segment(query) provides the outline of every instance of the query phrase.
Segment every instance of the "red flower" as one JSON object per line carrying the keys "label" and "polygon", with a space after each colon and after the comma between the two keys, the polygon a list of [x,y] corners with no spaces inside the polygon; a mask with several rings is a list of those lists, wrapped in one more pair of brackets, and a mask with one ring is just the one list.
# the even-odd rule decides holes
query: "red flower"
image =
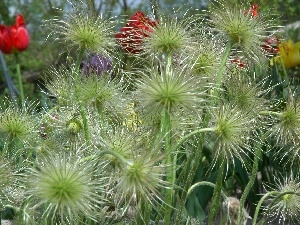
{"label": "red flower", "polygon": [[242,58],[236,57],[232,59],[229,60],[238,66],[239,67],[243,69],[246,68],[246,64],[240,59]]}
{"label": "red flower", "polygon": [[131,53],[137,53],[141,51],[141,46],[142,40],[144,37],[148,37],[148,33],[153,31],[153,27],[157,26],[156,25],[156,21],[152,21],[148,18],[141,12],[136,12],[131,18],[124,28],[122,27],[120,32],[115,35],[116,39],[120,43],[124,50]]}
{"label": "red flower", "polygon": [[30,38],[29,33],[26,28],[25,20],[21,14],[20,14],[16,16],[15,25],[9,26],[7,26],[0,24],[0,50],[5,54],[9,54],[13,51],[22,51],[26,50],[29,44]]}
{"label": "red flower", "polygon": [[246,15],[250,14],[251,18],[256,17],[254,16],[258,16],[258,4],[252,4],[249,10],[246,10],[244,11],[244,15]]}
{"label": "red flower", "polygon": [[273,55],[275,55],[279,52],[279,48],[278,45],[280,42],[278,38],[279,37],[274,36],[270,36],[272,37],[268,37],[265,41],[263,45],[262,43],[262,48],[267,52]]}

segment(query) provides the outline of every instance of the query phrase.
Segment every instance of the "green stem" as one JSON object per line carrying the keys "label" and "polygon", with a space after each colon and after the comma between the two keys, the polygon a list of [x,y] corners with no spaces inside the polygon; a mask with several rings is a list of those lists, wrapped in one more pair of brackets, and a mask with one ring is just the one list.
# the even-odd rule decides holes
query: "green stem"
{"label": "green stem", "polygon": [[220,204],[219,205],[220,199],[222,188],[223,177],[224,165],[225,165],[223,161],[222,161],[220,166],[219,168],[218,175],[216,183],[215,188],[212,199],[212,202],[209,215],[208,221],[208,225],[214,225],[214,221],[218,211]]}
{"label": "green stem", "polygon": [[256,147],[254,155],[254,162],[251,174],[250,179],[245,188],[240,200],[240,205],[238,219],[238,223],[236,224],[240,224],[242,219],[242,215],[244,206],[244,204],[248,195],[249,194],[257,176],[258,167],[259,161],[259,157],[261,150],[261,144],[259,144]]}
{"label": "green stem", "polygon": [[[129,164],[129,163],[123,156],[118,153],[114,151],[108,150],[105,150],[101,151],[98,155],[97,153],[97,157],[101,158],[103,155],[108,154],[112,155],[116,157],[122,162],[125,164]],[[88,160],[88,157],[82,159],[86,159],[87,158]]]}
{"label": "green stem", "polygon": [[284,90],[283,93],[285,98],[288,99],[288,96],[292,94],[291,88],[290,85],[290,81],[285,67],[284,63],[282,59],[282,57],[280,57],[280,60],[283,71],[284,77],[285,78],[284,81],[286,84],[287,85],[283,88],[287,87],[288,88],[288,92],[287,94]]}
{"label": "green stem", "polygon": [[[232,43],[230,42],[229,41],[226,45],[226,48],[224,53],[222,59],[220,66],[220,70],[218,72],[216,80],[216,90],[214,92],[214,97],[218,98],[219,93],[219,89],[220,89],[223,77],[224,72],[226,67],[226,64],[228,60],[232,47]],[[215,98],[214,103],[216,100]]]}
{"label": "green stem", "polygon": [[[170,117],[171,107],[168,103],[168,105],[165,105],[165,109],[163,113],[162,122],[162,131],[164,136],[165,144],[166,161],[166,165],[170,165],[170,169],[167,173],[167,182],[171,184],[171,188],[166,191],[166,198],[165,200],[166,204],[166,208],[164,216],[164,223],[166,224],[170,224],[172,212],[173,195],[175,183],[176,176],[173,175],[176,174],[176,161],[173,160],[171,149],[171,119]],[[165,71],[166,71],[166,76],[168,76],[172,69],[172,55],[171,53],[167,55],[167,59]]]}
{"label": "green stem", "polygon": [[85,49],[85,48],[82,47],[79,52],[79,54],[76,61],[75,68],[76,73],[78,73],[80,68],[81,61],[82,61]]}
{"label": "green stem", "polygon": [[20,95],[21,100],[21,104],[22,106],[25,100],[23,88],[22,79],[20,69],[20,64],[18,62],[18,58],[16,55],[17,61],[16,68],[18,83]]}
{"label": "green stem", "polygon": [[80,64],[82,60],[85,49],[83,48],[81,48],[79,52],[78,58],[77,58],[75,66],[75,74],[74,79],[76,92],[75,94],[78,101],[80,112],[82,119],[84,130],[84,131],[86,142],[88,146],[91,145],[90,135],[88,127],[88,124],[86,112],[84,107],[82,103],[79,99],[78,93],[77,89],[80,81],[79,78],[79,74]]}
{"label": "green stem", "polygon": [[247,184],[241,197],[240,204],[238,219],[238,224],[240,224],[242,217],[243,210],[246,199],[254,183],[257,176],[258,167],[259,161],[259,157],[261,152],[261,148],[262,144],[269,135],[270,133],[270,131],[267,132],[263,134],[255,147],[254,157],[254,161],[252,170],[249,182]]}
{"label": "green stem", "polygon": [[[206,181],[200,181],[202,182],[198,182],[191,186],[188,191],[186,197],[187,198],[192,192],[195,188],[200,186],[205,185],[215,188],[216,188],[216,184]],[[227,197],[225,193],[221,190],[222,197],[225,199],[227,199]]]}
{"label": "green stem", "polygon": [[[185,201],[186,197],[187,191],[191,185],[197,169],[201,158],[203,145],[204,143],[205,134],[202,134],[200,138],[200,143],[194,154],[190,156],[186,163],[185,167],[189,169],[192,164],[192,168],[184,179],[185,184],[181,198],[181,204],[179,204],[179,209],[177,210],[176,225],[179,225],[182,216],[182,212],[184,205],[183,201]],[[221,86],[222,81],[224,72],[226,67],[226,63],[230,54],[232,46],[232,42],[228,42],[226,46],[225,52],[224,52],[220,66],[220,70],[218,72],[216,80],[216,89],[214,92],[214,98],[212,103],[212,107],[215,104],[219,94],[219,89]],[[206,116],[205,114],[204,119],[203,127],[207,127],[209,123],[211,116],[209,112],[206,112]],[[185,170],[188,171],[188,169]]]}
{"label": "green stem", "polygon": [[282,116],[282,113],[271,111],[261,111],[260,110],[259,115],[271,115],[279,117]]}
{"label": "green stem", "polygon": [[162,126],[163,130],[163,134],[165,135],[165,153],[167,154],[166,159],[166,165],[170,165],[170,170],[167,174],[167,182],[171,184],[171,188],[167,190],[166,195],[166,201],[165,199],[166,204],[166,208],[164,218],[164,223],[166,224],[170,224],[171,217],[172,211],[172,196],[174,189],[175,182],[174,177],[174,170],[176,167],[175,163],[176,164],[177,163],[172,160],[172,155],[170,145],[171,147],[171,141],[170,130],[171,132],[170,116],[169,111],[166,109],[163,116],[162,122],[163,122]]}
{"label": "green stem", "polygon": [[191,132],[185,136],[183,137],[179,140],[174,148],[174,151],[178,149],[186,140],[195,135],[201,133],[208,132],[212,132],[216,130],[216,128],[214,127],[210,127],[212,128],[202,128]]}

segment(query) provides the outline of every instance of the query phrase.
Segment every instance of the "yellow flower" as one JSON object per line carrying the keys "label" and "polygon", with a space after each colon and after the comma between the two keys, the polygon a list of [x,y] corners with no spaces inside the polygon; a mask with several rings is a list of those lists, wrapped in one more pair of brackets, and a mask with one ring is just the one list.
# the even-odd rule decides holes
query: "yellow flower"
{"label": "yellow flower", "polygon": [[[281,63],[281,58],[282,60],[283,65],[284,63],[285,68],[291,68],[300,65],[300,42],[295,43],[291,40],[288,40],[288,42],[285,42],[281,43],[278,45],[280,54],[274,58],[277,63]],[[273,61],[273,59],[271,62],[272,65]]]}

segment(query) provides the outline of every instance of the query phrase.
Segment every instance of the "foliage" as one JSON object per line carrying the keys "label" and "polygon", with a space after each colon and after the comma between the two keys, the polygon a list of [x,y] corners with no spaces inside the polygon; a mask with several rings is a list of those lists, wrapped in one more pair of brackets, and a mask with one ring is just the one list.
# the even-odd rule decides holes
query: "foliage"
{"label": "foliage", "polygon": [[[200,224],[263,224],[274,221],[281,223],[300,223],[299,183],[300,139],[299,67],[300,63],[296,57],[292,68],[286,68],[283,59],[290,60],[282,47],[276,52],[268,52],[265,41],[278,34],[281,46],[288,46],[283,38],[279,21],[267,7],[264,1],[257,7],[245,2],[220,0],[211,2],[204,12],[184,6],[170,12],[164,8],[170,5],[177,6],[171,1],[152,1],[152,8],[144,5],[146,13],[131,13],[126,0],[122,12],[110,10],[117,5],[118,1],[98,5],[91,1],[54,1],[61,10],[53,10],[51,1],[40,5],[34,0],[29,2],[23,14],[27,21],[33,40],[28,50],[20,54],[21,71],[36,70],[43,74],[43,86],[38,98],[26,92],[27,100],[11,100],[7,95],[0,107],[0,173],[0,205],[2,219],[10,219],[22,224]],[[10,72],[15,72],[13,58],[9,55],[5,58]],[[9,14],[0,11],[3,22],[10,23]],[[3,1],[4,8],[12,7],[15,1]],[[45,29],[33,29],[43,20]],[[124,12],[128,17],[114,16]],[[50,34],[46,44],[40,44]],[[45,46],[40,53],[35,49]],[[30,5],[36,15],[30,14]],[[32,60],[28,59],[31,54],[36,56]]]}

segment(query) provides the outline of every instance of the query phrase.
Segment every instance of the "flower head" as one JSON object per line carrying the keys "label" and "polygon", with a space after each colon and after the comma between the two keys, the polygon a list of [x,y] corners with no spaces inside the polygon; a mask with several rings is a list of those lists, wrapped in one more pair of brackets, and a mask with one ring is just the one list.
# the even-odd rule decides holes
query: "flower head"
{"label": "flower head", "polygon": [[65,12],[65,18],[61,20],[57,19],[50,20],[48,26],[51,30],[50,35],[54,36],[56,40],[66,43],[71,47],[76,47],[79,49],[83,49],[94,53],[98,53],[102,54],[106,56],[111,56],[111,52],[114,50],[115,43],[112,37],[115,24],[109,19],[104,19],[102,14],[100,15],[96,15],[88,9],[92,8],[86,3],[80,0],[72,4],[72,12]]}
{"label": "flower head", "polygon": [[117,40],[121,45],[124,50],[130,53],[137,53],[141,51],[141,44],[143,40],[143,38],[147,37],[152,31],[155,26],[157,25],[157,21],[152,21],[141,12],[136,12],[130,19],[126,26],[121,28],[121,31],[114,36],[118,39]]}
{"label": "flower head", "polygon": [[9,27],[1,24],[0,27],[0,51],[1,51],[5,54],[9,54],[15,51],[17,52],[26,50],[29,44],[30,40],[30,36],[28,31],[26,28],[25,20],[21,14],[20,14],[16,16],[16,20],[14,25],[10,26]]}
{"label": "flower head", "polygon": [[164,71],[164,69],[160,72],[153,69],[149,71],[148,70],[149,74],[144,74],[139,81],[138,79],[137,87],[136,96],[138,100],[138,107],[148,115],[160,115],[165,110],[169,111],[171,114],[177,110],[187,109],[193,111],[194,111],[201,101],[201,90],[200,80],[190,75],[186,69],[182,69],[180,70],[176,69]]}
{"label": "flower head", "polygon": [[284,224],[300,224],[300,214],[299,216],[300,208],[300,185],[299,178],[291,175],[282,179],[275,178],[275,187],[270,187],[266,186],[267,189],[271,189],[271,191],[276,191],[277,193],[272,195],[269,199],[269,204],[271,205],[266,205],[265,212],[271,221],[277,219]]}
{"label": "flower head", "polygon": [[247,12],[242,6],[231,5],[227,2],[220,0],[222,1],[217,1],[213,5],[210,12],[210,22],[214,30],[223,36],[231,43],[232,47],[242,51],[247,58],[259,61],[261,56],[265,55],[264,54],[261,48],[261,41],[266,38],[267,31],[273,28],[272,21],[267,20],[265,16],[257,13],[257,4],[254,4]]}
{"label": "flower head", "polygon": [[278,45],[279,51],[279,55],[274,58],[275,62],[280,64],[283,63],[284,67],[287,68],[291,68],[300,65],[300,42],[297,42],[295,43],[291,40],[286,41],[288,42],[283,42],[279,44]]}
{"label": "flower head", "polygon": [[259,111],[264,110],[266,106],[266,101],[263,95],[270,90],[262,90],[262,86],[264,85],[264,81],[258,83],[252,78],[250,78],[248,71],[242,70],[244,71],[238,71],[238,74],[235,73],[234,68],[229,74],[228,79],[224,82],[226,99],[232,104],[236,105],[240,110],[246,113],[253,113],[254,116],[258,115]]}
{"label": "flower head", "polygon": [[43,213],[41,217],[41,223],[48,220],[54,224],[58,223],[62,225],[65,221],[69,221],[72,225],[75,221],[80,224],[80,216],[86,216],[88,219],[93,217],[93,212],[102,201],[101,196],[103,185],[103,180],[95,177],[92,166],[90,164],[81,162],[80,158],[70,155],[63,154],[59,154],[51,155],[45,158],[39,160],[39,164],[35,167],[29,170],[24,178],[27,189],[25,194],[28,201],[33,212],[40,207],[44,207]]}
{"label": "flower head", "polygon": [[162,157],[155,158],[150,152],[148,155],[143,154],[135,157],[124,167],[117,181],[117,201],[124,202],[127,204],[136,204],[142,200],[145,200],[152,204],[159,199],[160,195],[159,190],[167,187],[167,182],[163,181],[165,166],[161,163]]}
{"label": "flower head", "polygon": [[194,49],[190,49],[185,53],[181,54],[182,59],[183,57],[182,63],[185,63],[185,61],[191,61],[191,65],[193,73],[197,76],[212,78],[215,78],[220,67],[222,57],[225,47],[224,42],[211,33],[205,33],[203,32],[197,36],[198,42],[194,47]]}
{"label": "flower head", "polygon": [[94,55],[89,63],[84,63],[83,67],[83,71],[86,76],[89,76],[90,73],[97,74],[99,77],[103,72],[107,72],[110,71],[112,67],[112,63],[111,59],[107,58],[102,55]]}
{"label": "flower head", "polygon": [[215,140],[214,153],[214,161],[220,160],[226,162],[228,167],[234,161],[234,157],[238,158],[243,164],[244,160],[244,156],[248,155],[246,151],[252,152],[249,142],[249,138],[254,127],[253,118],[248,114],[244,113],[235,106],[229,105],[225,105],[220,107],[214,114],[215,134],[216,136],[211,137]]}
{"label": "flower head", "polygon": [[276,143],[282,146],[287,144],[291,144],[295,145],[298,144],[299,140],[300,130],[300,106],[298,102],[292,103],[294,102],[287,102],[285,109],[280,113],[278,113],[277,119],[277,123],[272,126],[271,131],[273,132],[270,134],[276,138]]}
{"label": "flower head", "polygon": [[16,105],[15,107],[11,101],[6,109],[2,109],[2,112],[0,112],[0,133],[5,135],[5,137],[11,139],[16,138],[24,142],[31,140],[36,138],[38,134],[37,122],[35,119],[35,117],[32,112],[34,107],[34,105],[26,106],[25,105],[20,108],[19,109]]}
{"label": "flower head", "polygon": [[159,15],[158,22],[150,34],[144,39],[142,47],[145,53],[152,55],[159,54],[169,55],[180,54],[187,50],[193,50],[194,46],[196,42],[192,35],[196,34],[194,25],[200,17],[193,16],[186,18],[179,19],[177,16],[178,12],[175,11],[173,16],[169,15],[171,13],[165,14],[159,11]]}

